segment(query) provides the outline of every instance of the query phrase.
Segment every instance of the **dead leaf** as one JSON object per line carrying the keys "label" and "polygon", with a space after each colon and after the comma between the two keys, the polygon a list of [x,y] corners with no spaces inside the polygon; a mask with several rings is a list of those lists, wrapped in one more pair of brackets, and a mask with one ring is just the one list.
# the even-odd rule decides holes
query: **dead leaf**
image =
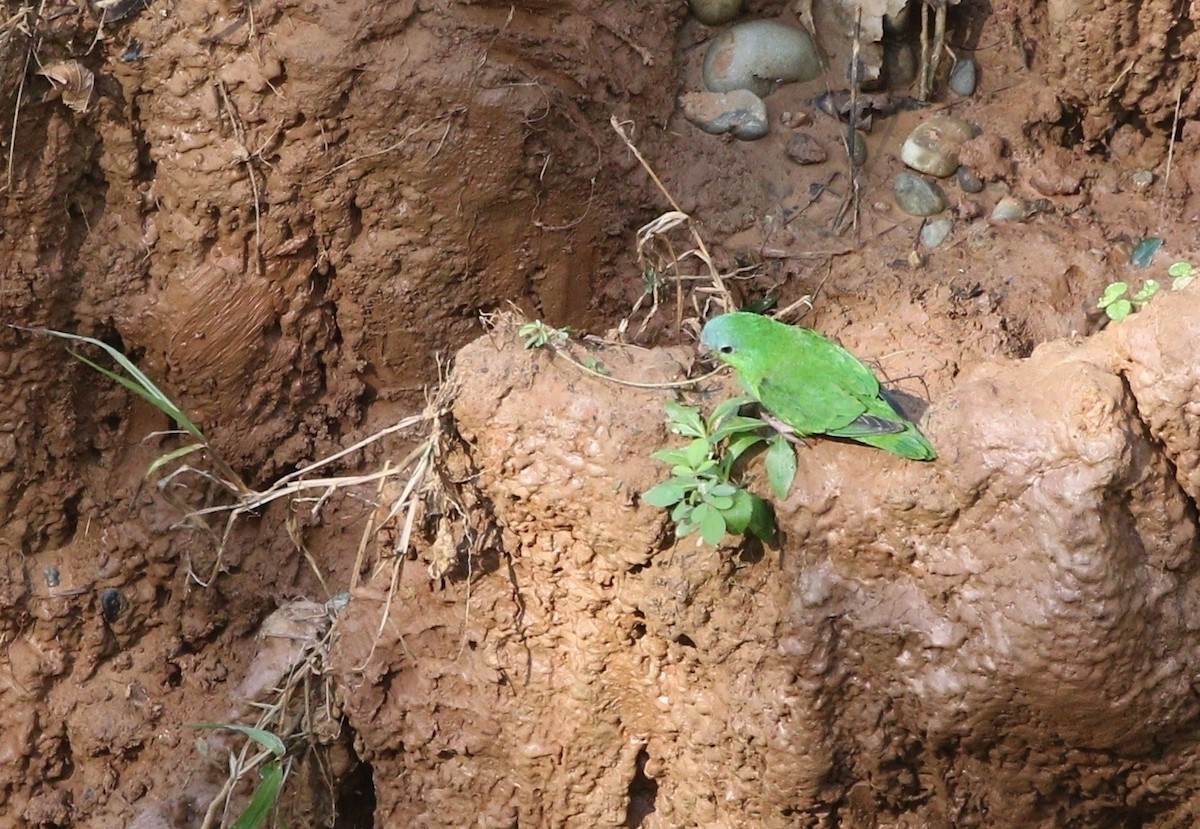
{"label": "dead leaf", "polygon": [[38,73],[48,78],[60,93],[64,103],[75,112],[85,113],[89,108],[95,80],[94,74],[76,60],[54,62],[45,66]]}

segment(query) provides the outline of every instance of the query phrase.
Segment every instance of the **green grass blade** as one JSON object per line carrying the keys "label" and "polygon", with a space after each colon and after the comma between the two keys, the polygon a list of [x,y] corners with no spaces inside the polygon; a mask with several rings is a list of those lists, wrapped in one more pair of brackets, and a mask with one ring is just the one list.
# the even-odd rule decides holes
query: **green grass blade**
{"label": "green grass blade", "polygon": [[185,456],[199,450],[206,448],[206,444],[202,443],[195,443],[179,448],[161,456],[155,459],[148,468],[143,478],[149,478],[152,474],[165,465],[177,459]]}
{"label": "green grass blade", "polygon": [[230,829],[259,829],[276,805],[283,782],[283,773],[279,760],[273,760],[263,768],[260,784],[256,788],[247,807],[231,825]]}
{"label": "green grass blade", "polygon": [[192,728],[207,730],[232,730],[243,734],[257,742],[280,759],[285,753],[285,747],[282,740],[272,732],[261,729],[234,723],[224,723],[202,722],[190,724]]}
{"label": "green grass blade", "polygon": [[45,334],[69,341],[84,343],[98,347],[107,353],[129,376],[125,377],[100,365],[79,353],[69,349],[71,355],[98,372],[121,385],[157,408],[177,423],[199,441],[207,442],[200,430],[180,408],[143,372],[125,355],[115,348],[95,338],[44,328],[24,328],[13,326],[32,333]]}

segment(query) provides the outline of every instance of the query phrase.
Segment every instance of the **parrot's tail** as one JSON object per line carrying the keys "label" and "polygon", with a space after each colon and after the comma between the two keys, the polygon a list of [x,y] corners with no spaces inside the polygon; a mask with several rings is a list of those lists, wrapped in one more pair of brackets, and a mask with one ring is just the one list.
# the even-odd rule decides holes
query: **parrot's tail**
{"label": "parrot's tail", "polygon": [[883,435],[863,435],[852,439],[868,445],[914,461],[931,461],[937,457],[937,452],[933,451],[933,446],[917,427],[906,422],[904,431]]}

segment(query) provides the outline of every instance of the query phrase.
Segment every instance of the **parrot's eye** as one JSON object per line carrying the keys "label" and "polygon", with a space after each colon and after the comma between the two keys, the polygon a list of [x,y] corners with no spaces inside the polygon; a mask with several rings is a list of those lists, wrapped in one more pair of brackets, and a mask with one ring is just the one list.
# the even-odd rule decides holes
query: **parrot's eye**
{"label": "parrot's eye", "polygon": [[723,345],[718,349],[721,354],[727,355],[732,354],[734,350],[733,346],[729,345]]}

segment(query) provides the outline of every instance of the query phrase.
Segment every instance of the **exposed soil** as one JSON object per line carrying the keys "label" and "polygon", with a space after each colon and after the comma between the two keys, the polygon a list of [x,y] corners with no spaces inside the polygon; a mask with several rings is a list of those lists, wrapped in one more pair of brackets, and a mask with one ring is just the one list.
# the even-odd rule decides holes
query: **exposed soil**
{"label": "exposed soil", "polygon": [[[205,816],[245,738],[193,723],[253,723],[281,682],[297,682],[279,728],[290,736],[279,826],[1191,827],[1199,803],[1197,499],[1200,495],[1200,288],[1167,291],[1126,321],[1105,327],[1094,301],[1111,281],[1162,280],[1169,262],[1200,257],[1200,143],[1196,8],[1172,2],[975,2],[950,7],[949,47],[981,65],[980,89],[969,99],[939,89],[930,105],[874,117],[855,210],[839,125],[813,99],[844,84],[841,69],[768,96],[772,133],[756,143],[707,136],[683,119],[676,98],[697,88],[708,29],[676,2],[390,2],[163,0],[98,9],[49,0],[33,10],[8,2],[0,42],[5,157],[0,289],[3,322],[93,335],[127,353],[205,429],[213,449],[185,459],[207,470],[216,456],[256,490],[418,413],[429,415],[308,475],[370,478],[278,501],[206,532],[179,511],[230,503],[216,482],[185,473],[160,488],[148,465],[185,444],[164,415],[70,357],[61,341],[6,326],[0,340],[0,826],[193,827],[227,825],[249,799],[257,770],[237,787],[229,812]],[[615,117],[706,241],[738,301],[811,299],[802,321],[841,341],[902,390],[931,402],[923,424],[941,457],[920,465],[840,442],[809,440],[792,495],[777,506],[779,546],[675,543],[664,515],[637,500],[665,471],[649,454],[666,444],[662,390],[635,389],[582,373],[551,352],[523,350],[507,309],[623,342],[581,344],[616,377],[652,383],[697,373],[692,336],[704,282],[688,282],[680,307],[669,281],[652,315],[648,296],[637,231],[671,206],[609,121]],[[963,157],[987,184],[976,196],[947,183],[955,229],[932,251],[891,197],[901,140],[933,111],[953,111],[979,128]],[[432,426],[440,437],[413,521],[393,512],[407,479],[392,472]],[[785,151],[799,129],[827,150],[827,161],[800,166]],[[797,22],[804,3],[748,2],[747,15]],[[1032,208],[1023,221],[990,222],[993,205],[1012,194]],[[54,84],[37,69],[69,62],[95,88]],[[1149,269],[1130,265],[1132,248],[1147,235],[1166,240]],[[820,3],[818,39],[834,55],[848,49]],[[711,379],[688,398],[709,405],[732,387]]]}

